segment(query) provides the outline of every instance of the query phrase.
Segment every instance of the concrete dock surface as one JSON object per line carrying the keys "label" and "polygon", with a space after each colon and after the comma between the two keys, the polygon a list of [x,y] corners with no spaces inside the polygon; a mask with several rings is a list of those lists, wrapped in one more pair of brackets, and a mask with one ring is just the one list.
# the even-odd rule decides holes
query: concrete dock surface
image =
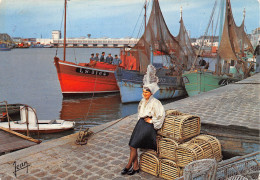
{"label": "concrete dock surface", "polygon": [[[28,180],[39,179],[86,179],[90,180],[99,179],[111,179],[115,180],[126,179],[159,179],[143,172],[130,176],[120,174],[121,169],[125,166],[128,160],[129,152],[128,143],[133,129],[137,121],[137,113],[136,114],[105,124],[91,128],[94,133],[89,139],[87,145],[76,145],[75,142],[78,134],[74,134],[50,141],[24,149],[4,155],[0,156],[0,180],[15,179],[24,179]],[[202,123],[215,125],[219,125],[228,127],[233,125],[254,130],[260,130],[259,124],[260,110],[260,73],[237,83],[228,85],[197,96],[187,98],[164,105],[165,109],[175,109],[187,113],[200,116]],[[16,178],[14,173],[16,170]]]}

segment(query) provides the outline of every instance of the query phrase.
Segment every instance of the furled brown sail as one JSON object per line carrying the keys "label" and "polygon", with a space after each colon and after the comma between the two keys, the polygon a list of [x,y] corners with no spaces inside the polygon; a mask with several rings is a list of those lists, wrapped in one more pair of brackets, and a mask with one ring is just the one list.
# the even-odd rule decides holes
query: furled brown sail
{"label": "furled brown sail", "polygon": [[219,54],[221,58],[228,61],[233,60],[241,60],[244,55],[244,50],[245,48],[249,50],[251,52],[253,52],[253,48],[244,30],[244,19],[240,27],[237,27],[233,17],[230,0],[226,0],[226,5],[225,22],[224,24],[222,36],[219,48]]}
{"label": "furled brown sail", "polygon": [[148,64],[150,64],[150,48],[152,47],[153,51],[156,52],[160,52],[161,54],[168,55],[169,61],[170,62],[180,66],[181,67],[183,63],[182,60],[182,56],[185,56],[186,54],[187,53],[183,52],[182,48],[178,42],[172,35],[169,30],[166,24],[160,8],[158,0],[154,0],[152,9],[148,23],[145,31],[143,35],[138,42],[130,51],[130,52],[134,57],[136,61],[137,65],[136,69],[140,71],[141,73],[145,73],[147,69]]}
{"label": "furled brown sail", "polygon": [[186,70],[190,70],[192,66],[192,63],[196,57],[196,55],[190,41],[190,39],[187,32],[185,27],[184,24],[182,17],[181,16],[180,23],[180,28],[178,36],[177,35],[176,40],[180,43],[178,44],[182,47],[182,51],[180,52],[180,56],[182,60],[182,64],[186,67],[182,67]]}

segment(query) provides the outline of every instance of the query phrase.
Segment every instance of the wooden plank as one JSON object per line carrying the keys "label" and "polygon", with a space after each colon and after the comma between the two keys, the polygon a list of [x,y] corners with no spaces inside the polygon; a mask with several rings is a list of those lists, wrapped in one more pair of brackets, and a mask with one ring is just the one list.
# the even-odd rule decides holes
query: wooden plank
{"label": "wooden plank", "polygon": [[4,129],[0,129],[0,145],[1,143],[0,149],[0,153],[4,153],[7,152],[21,149],[32,146],[37,144],[37,143],[23,138],[20,136],[17,135],[20,133],[14,134],[13,133],[3,130]]}

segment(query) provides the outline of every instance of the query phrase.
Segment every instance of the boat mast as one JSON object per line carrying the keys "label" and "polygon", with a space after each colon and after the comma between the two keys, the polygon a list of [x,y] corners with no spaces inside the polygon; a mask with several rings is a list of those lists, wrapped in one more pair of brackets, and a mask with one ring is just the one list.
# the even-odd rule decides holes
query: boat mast
{"label": "boat mast", "polygon": [[144,18],[144,23],[145,21],[144,26],[145,26],[144,31],[146,31],[146,18],[147,4],[147,0],[145,0],[145,4],[144,7],[145,11]]}
{"label": "boat mast", "polygon": [[180,8],[180,20],[182,20],[182,5]]}
{"label": "boat mast", "polygon": [[196,62],[198,58],[198,56],[201,52],[201,50],[204,45],[204,41],[206,36],[207,36],[208,30],[210,26],[210,25],[212,22],[213,17],[217,3],[217,0],[216,0],[213,7],[209,21],[209,22],[208,24],[205,32],[202,39],[202,43],[198,51],[198,54],[195,59],[192,65],[191,70],[191,71],[194,70]]}
{"label": "boat mast", "polygon": [[150,46],[150,64],[153,65],[153,48],[154,47]]}
{"label": "boat mast", "polygon": [[[241,52],[242,56],[243,58],[245,54],[244,53],[244,38],[242,35],[242,54]],[[244,24],[246,12],[245,8],[244,7],[243,16],[243,26]],[[244,29],[243,30],[244,32]]]}
{"label": "boat mast", "polygon": [[245,20],[245,17],[246,11],[244,7],[243,16],[243,20]]}
{"label": "boat mast", "polygon": [[65,0],[65,4],[64,11],[65,9],[64,20],[64,41],[63,50],[64,48],[63,61],[67,60],[66,59],[66,14],[67,0]]}
{"label": "boat mast", "polygon": [[[226,1],[222,0],[220,2],[221,13],[220,11],[220,22],[219,33],[219,37],[218,50],[219,48],[222,36],[223,27],[224,19],[224,10],[225,2]],[[220,64],[220,57],[218,52],[217,59],[217,65],[215,66],[216,68],[216,73],[219,74],[220,74],[219,70]]]}
{"label": "boat mast", "polygon": [[218,48],[219,46],[221,41],[223,28],[223,22],[224,24],[223,20],[224,21],[223,17],[224,19],[224,8],[225,2],[226,1],[222,0],[220,2],[221,13],[220,11],[220,20],[219,35],[219,41]]}

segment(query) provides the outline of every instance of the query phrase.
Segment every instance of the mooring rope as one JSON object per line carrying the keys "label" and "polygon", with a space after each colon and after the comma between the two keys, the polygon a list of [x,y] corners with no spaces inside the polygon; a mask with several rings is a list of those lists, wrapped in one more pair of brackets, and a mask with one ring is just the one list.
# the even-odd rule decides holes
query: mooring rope
{"label": "mooring rope", "polygon": [[[87,143],[86,135],[87,136],[91,134],[91,132],[88,132],[88,129],[90,128],[88,128],[82,132],[83,126],[83,124],[81,124],[80,130],[78,134],[78,136],[75,142],[75,143],[79,145],[83,145]],[[97,73],[96,74],[94,86],[94,88],[91,99],[87,113],[84,119],[86,122],[88,115],[89,117],[89,113],[92,106],[95,92],[96,89]]]}
{"label": "mooring rope", "polygon": [[[89,129],[88,127],[84,132],[84,134],[83,134],[80,132],[79,132],[77,140],[74,142],[78,145],[83,145],[87,144],[88,139],[94,135],[95,135],[111,127],[125,119],[127,117],[129,116],[127,116],[123,118],[122,118],[118,120],[117,120],[108,126],[105,127],[96,132],[88,131]],[[86,135],[85,133],[86,131]]]}

